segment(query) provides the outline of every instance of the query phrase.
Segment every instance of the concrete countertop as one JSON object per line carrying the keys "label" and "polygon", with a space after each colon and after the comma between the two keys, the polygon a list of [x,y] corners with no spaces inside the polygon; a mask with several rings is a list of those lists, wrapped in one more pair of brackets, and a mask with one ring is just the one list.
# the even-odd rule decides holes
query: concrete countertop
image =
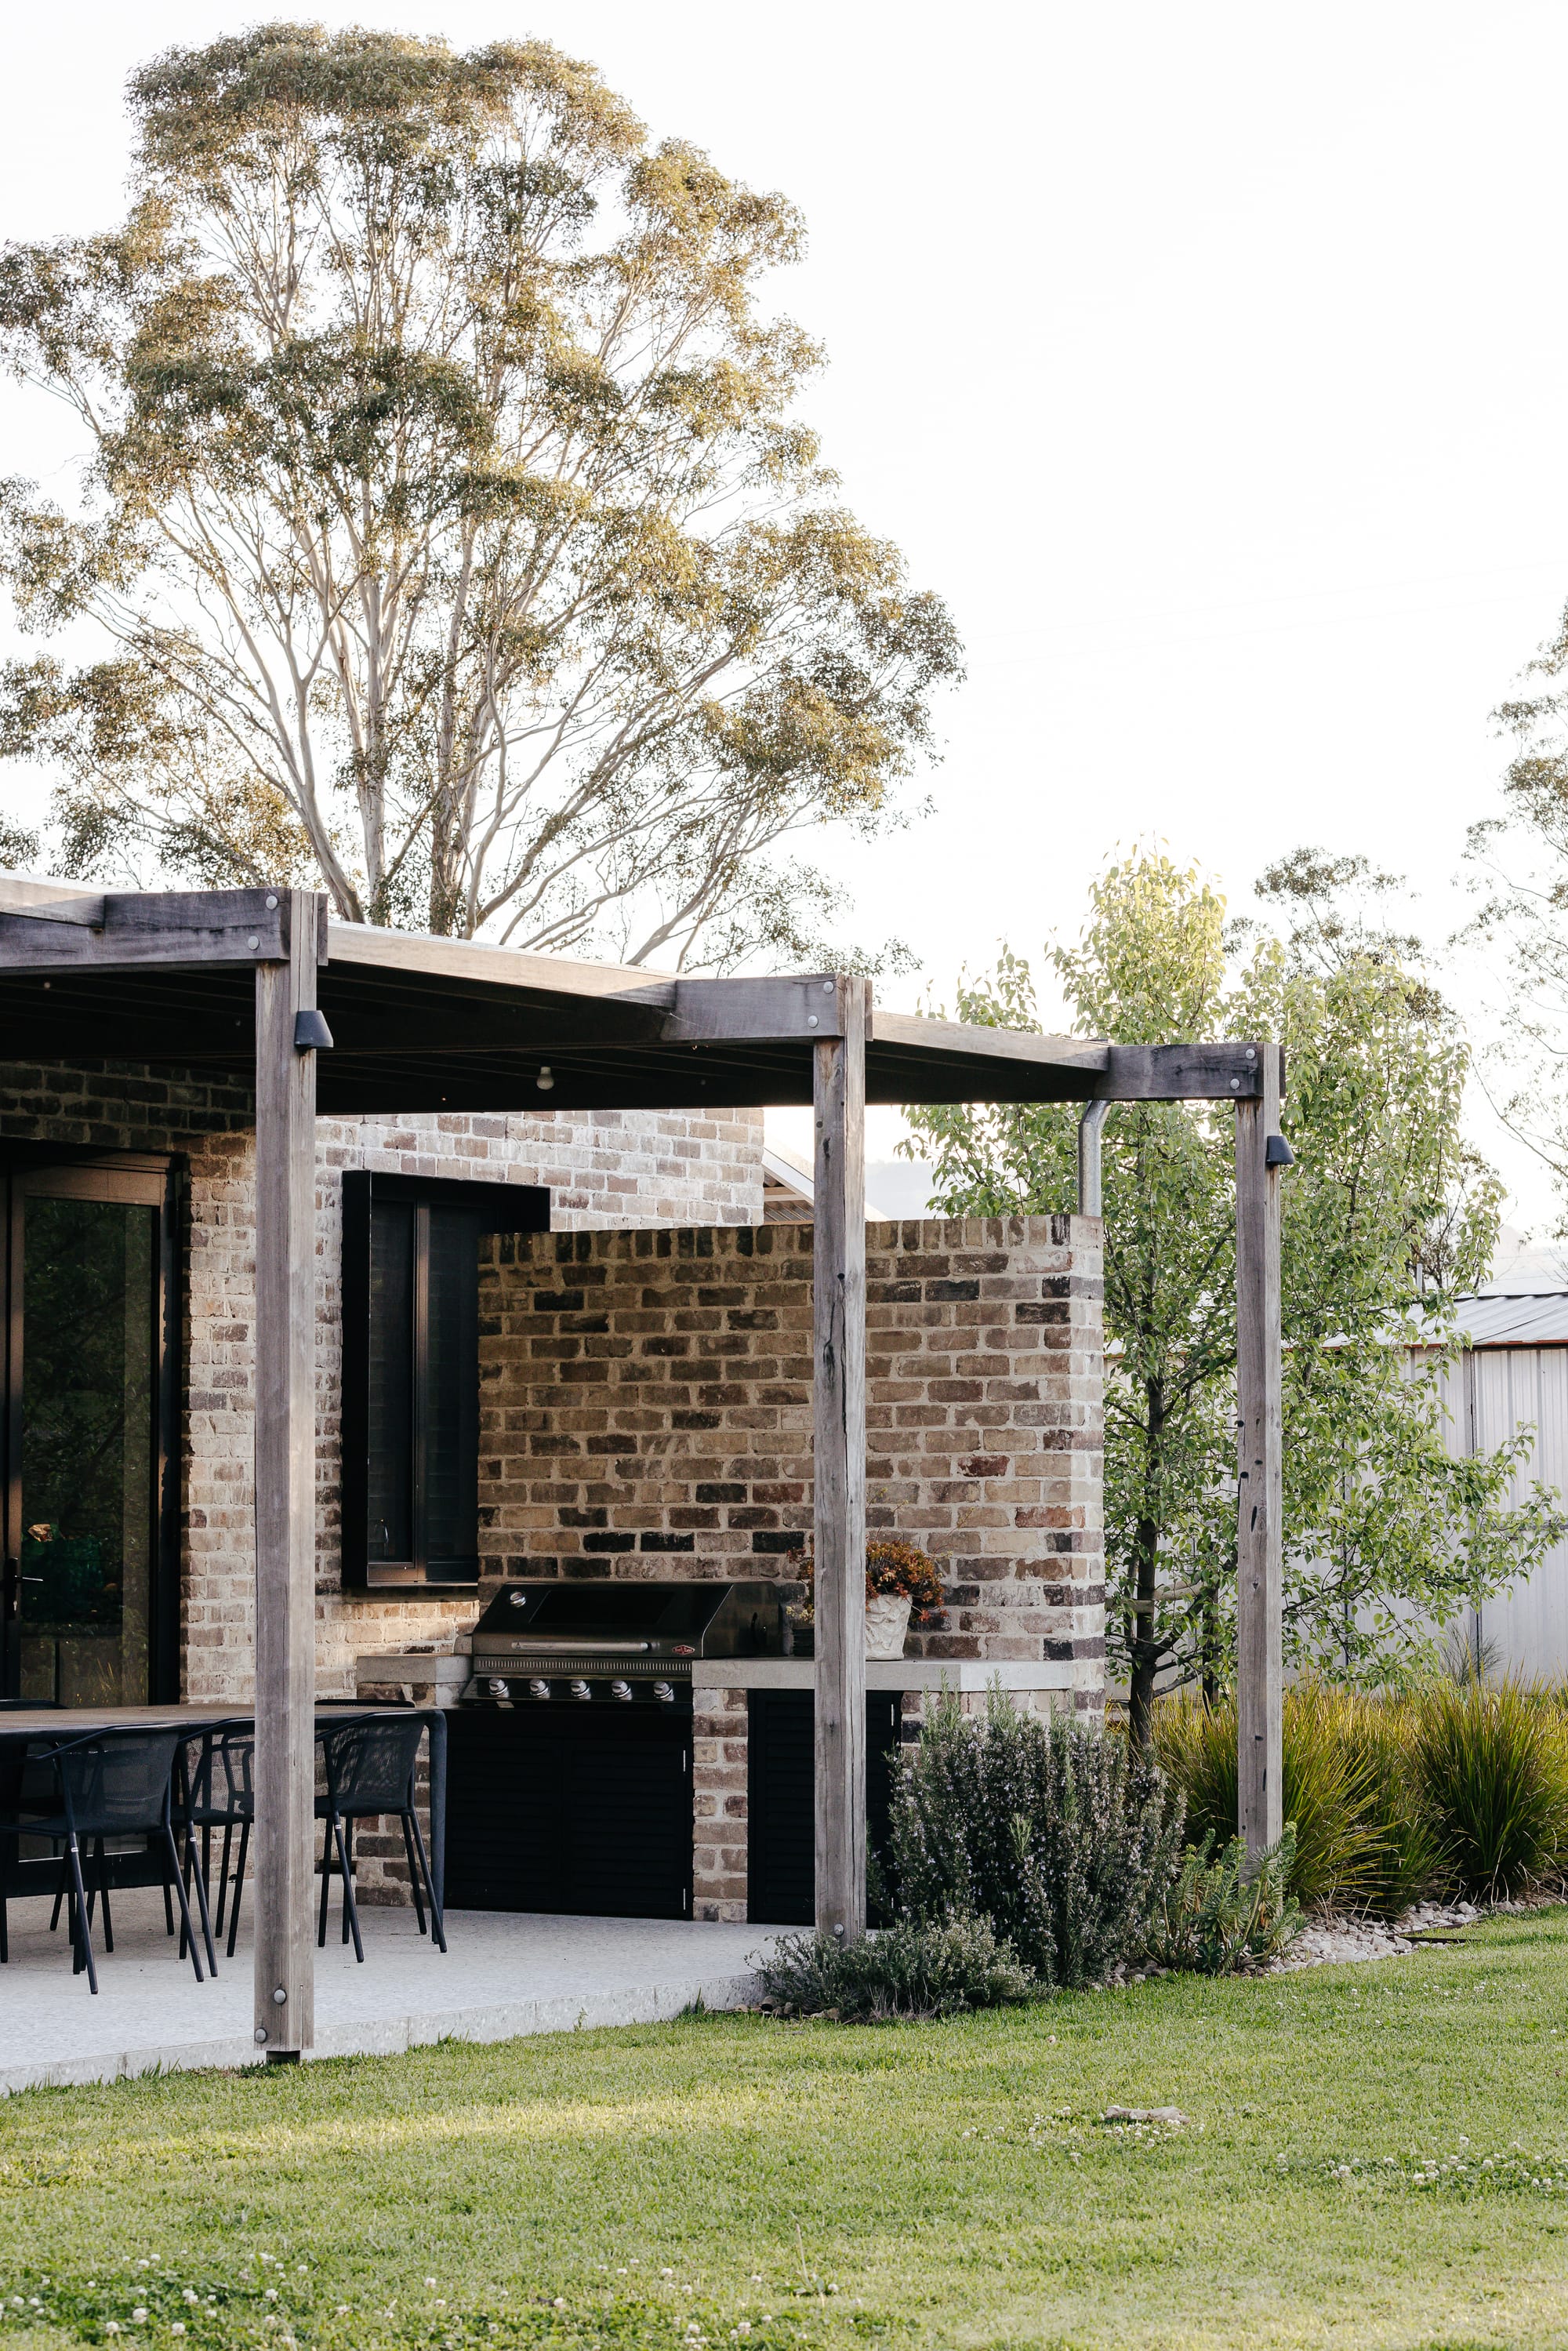
{"label": "concrete countertop", "polygon": [[[959,1693],[982,1692],[996,1685],[1008,1691],[1065,1689],[1071,1686],[1071,1667],[1064,1663],[1010,1660],[951,1660],[906,1658],[866,1660],[866,1687],[877,1691],[939,1690],[945,1686]],[[694,1687],[810,1689],[815,1687],[815,1663],[810,1657],[764,1657],[695,1659],[691,1669]],[[413,1652],[361,1656],[355,1660],[359,1685],[429,1684],[455,1695],[471,1677],[472,1664],[469,1656]]]}

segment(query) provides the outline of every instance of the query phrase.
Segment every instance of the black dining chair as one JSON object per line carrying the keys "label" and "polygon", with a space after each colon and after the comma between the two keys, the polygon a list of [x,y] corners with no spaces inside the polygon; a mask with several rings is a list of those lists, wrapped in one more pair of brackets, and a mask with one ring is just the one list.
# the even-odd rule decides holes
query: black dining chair
{"label": "black dining chair", "polygon": [[[193,1876],[204,1900],[211,1872],[212,1840],[220,1828],[223,1835],[214,1928],[222,1937],[226,1906],[230,1927],[225,1953],[232,1959],[235,1950],[243,1888],[255,1810],[255,1732],[249,1717],[206,1725],[194,1762],[191,1764],[184,1813],[184,1864],[188,1882]],[[195,1834],[201,1834],[200,1860],[195,1855]],[[234,1850],[236,1830],[238,1836],[237,1863]]]}
{"label": "black dining chair", "polygon": [[335,1856],[342,1884],[343,1941],[352,1938],[357,1960],[362,1964],[364,1953],[353,1887],[353,1827],[358,1819],[397,1816],[401,1823],[420,1934],[426,1934],[425,1896],[429,1902],[431,1931],[437,1949],[446,1952],[442,1906],[437,1897],[415,1807],[415,1772],[424,1725],[417,1717],[376,1714],[317,1725],[317,1740],[323,1756],[326,1792],[316,1800],[316,1817],[324,1823],[319,1947],[325,1946],[332,1866]]}
{"label": "black dining chair", "polygon": [[62,1888],[68,1902],[74,1973],[86,1970],[91,1993],[99,1991],[91,1933],[91,1908],[81,1860],[84,1843],[94,1848],[103,1911],[106,1950],[113,1951],[105,1840],[144,1834],[161,1842],[165,1886],[172,1883],[183,1922],[182,1955],[187,1947],[197,1982],[205,1980],[193,1928],[174,1833],[173,1788],[176,1757],[186,1735],[177,1729],[103,1728],[71,1740],[35,1748],[35,1758],[51,1772],[58,1810],[28,1811],[21,1823],[27,1833],[62,1844]]}
{"label": "black dining chair", "polygon": [[19,1856],[19,1839],[26,1826],[23,1817],[24,1787],[28,1758],[28,1737],[25,1733],[0,1738],[0,1965],[9,1962],[7,1902]]}

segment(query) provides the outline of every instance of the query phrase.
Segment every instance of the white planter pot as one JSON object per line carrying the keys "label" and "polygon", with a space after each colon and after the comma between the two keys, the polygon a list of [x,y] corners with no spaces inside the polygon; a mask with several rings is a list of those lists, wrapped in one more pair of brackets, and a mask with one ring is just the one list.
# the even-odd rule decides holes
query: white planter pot
{"label": "white planter pot", "polygon": [[871,1658],[899,1658],[903,1656],[911,1610],[911,1601],[907,1595],[878,1595],[866,1601],[866,1656]]}

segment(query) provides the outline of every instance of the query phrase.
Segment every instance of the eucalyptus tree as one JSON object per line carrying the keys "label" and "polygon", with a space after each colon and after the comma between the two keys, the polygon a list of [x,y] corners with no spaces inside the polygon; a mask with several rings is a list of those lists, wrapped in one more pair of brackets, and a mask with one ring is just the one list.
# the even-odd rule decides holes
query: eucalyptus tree
{"label": "eucalyptus tree", "polygon": [[894,819],[894,784],[931,745],[930,695],[958,671],[956,639],[940,601],[910,589],[898,551],[854,521],[793,404],[821,354],[796,324],[764,309],[762,281],[801,252],[801,220],[784,197],[748,190],[678,139],[656,143],[592,68],[540,42],[502,42],[459,56],[441,40],[276,24],[153,59],[129,84],[138,136],[129,217],[101,235],[8,248],[0,262],[0,340],[15,374],[64,401],[83,437],[82,498],[67,511],[12,481],[0,502],[0,565],[24,626],[89,649],[12,664],[0,696],[0,750],[49,763],[63,858],[78,872],[148,865],[208,881],[320,878],[341,914],[558,949],[592,943],[635,959],[729,961],[770,943],[801,953],[833,884],[788,858],[788,837],[831,820],[867,833]]}
{"label": "eucalyptus tree", "polygon": [[[1537,1490],[1508,1508],[1523,1439],[1471,1460],[1446,1446],[1439,1374],[1453,1353],[1453,1295],[1484,1277],[1497,1229],[1498,1186],[1464,1141],[1461,1113],[1468,1051],[1452,1017],[1400,942],[1346,910],[1346,887],[1377,882],[1355,863],[1300,853],[1266,875],[1262,891],[1290,910],[1283,938],[1228,924],[1224,899],[1205,878],[1150,852],[1109,867],[1093,886],[1082,935],[1046,954],[1074,1030],[1128,1043],[1219,1036],[1281,1037],[1290,1081],[1282,1122],[1297,1157],[1283,1191],[1286,1646],[1293,1660],[1375,1681],[1420,1656],[1452,1613],[1533,1567],[1563,1526],[1553,1499]],[[1220,1105],[1115,1104],[1103,1130],[1108,1646],[1129,1682],[1134,1732],[1144,1736],[1156,1685],[1200,1677],[1211,1690],[1227,1676],[1232,1653],[1236,1520],[1233,1120]],[[946,1214],[1046,1213],[1075,1204],[1075,1105],[914,1109],[912,1148],[935,1162],[937,1203]],[[995,970],[959,987],[960,1017],[999,1026],[1040,1027],[1030,967],[1005,951]]]}
{"label": "eucalyptus tree", "polygon": [[1503,1123],[1551,1169],[1563,1207],[1557,1236],[1568,1231],[1568,613],[1565,610],[1553,633],[1527,667],[1520,692],[1492,715],[1513,746],[1503,780],[1500,811],[1473,825],[1468,841],[1469,877],[1480,903],[1460,939],[1481,953],[1497,1033],[1486,1058],[1489,1092]]}

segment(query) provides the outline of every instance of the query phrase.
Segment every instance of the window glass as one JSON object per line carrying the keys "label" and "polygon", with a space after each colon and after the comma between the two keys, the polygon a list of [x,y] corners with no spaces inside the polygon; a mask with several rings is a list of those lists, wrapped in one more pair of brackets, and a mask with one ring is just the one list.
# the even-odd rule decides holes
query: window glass
{"label": "window glass", "polygon": [[473,1581],[477,1573],[477,1229],[474,1217],[462,1210],[432,1206],[428,1212],[428,1348],[423,1432],[427,1567],[432,1577]]}
{"label": "window glass", "polygon": [[83,1198],[31,1197],[25,1202],[20,1624],[23,1696],[68,1705],[144,1703],[149,1695],[154,1486],[153,1423],[158,1212],[151,1207]]}
{"label": "window glass", "polygon": [[371,1560],[409,1562],[413,1556],[413,1465],[415,1214],[412,1202],[376,1202],[371,1218],[368,1377],[367,1548]]}

